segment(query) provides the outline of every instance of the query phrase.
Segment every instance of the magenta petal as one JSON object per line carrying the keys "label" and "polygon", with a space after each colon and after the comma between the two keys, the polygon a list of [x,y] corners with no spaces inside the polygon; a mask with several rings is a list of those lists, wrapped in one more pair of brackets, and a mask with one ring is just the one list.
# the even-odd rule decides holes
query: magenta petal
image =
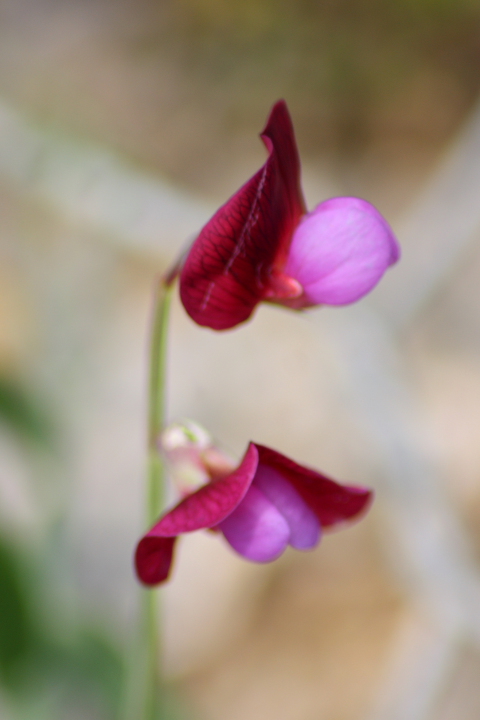
{"label": "magenta petal", "polygon": [[176,537],[152,537],[146,536],[138,543],[135,555],[135,564],[138,577],[143,584],[150,585],[155,585],[164,581],[168,578],[172,561],[174,545],[176,540]]}
{"label": "magenta petal", "polygon": [[195,322],[216,330],[228,329],[248,319],[256,305],[268,291],[272,270],[277,269],[285,260],[291,236],[305,210],[300,185],[300,164],[291,121],[285,102],[280,100],[272,109],[266,127],[261,136],[269,152],[269,158],[263,167],[232,197],[217,212],[201,231],[187,256],[180,278],[180,293],[185,309]]}
{"label": "magenta petal", "polygon": [[321,532],[320,523],[316,515],[290,483],[277,471],[265,465],[259,465],[252,486],[259,488],[262,492],[276,507],[288,523],[290,530],[289,544],[299,550],[308,550],[317,546],[320,540]]}
{"label": "magenta petal", "polygon": [[258,463],[258,452],[254,444],[250,444],[240,465],[234,472],[227,476],[202,487],[195,493],[187,497],[162,517],[158,523],[142,538],[138,544],[135,556],[137,575],[144,584],[155,585],[167,579],[171,563],[175,537],[184,532],[190,532],[201,528],[214,527],[232,512],[245,496],[253,480]]}
{"label": "magenta petal", "polygon": [[240,554],[244,557],[255,562],[263,563],[272,561],[281,555],[286,548],[290,538],[290,529],[286,520],[278,510],[265,496],[259,489],[252,485],[243,500],[237,507],[219,526],[230,545]]}
{"label": "magenta petal", "polygon": [[367,510],[373,500],[373,491],[367,488],[342,485],[314,470],[300,465],[274,450],[257,444],[259,455],[259,465],[269,467],[278,472],[292,484],[303,499],[316,515],[323,529],[338,527],[348,522],[359,519]]}
{"label": "magenta petal", "polygon": [[188,496],[165,515],[149,532],[148,536],[172,536],[205,528],[215,527],[234,510],[244,497],[253,480],[258,463],[258,452],[254,444],[250,444],[240,466],[233,472],[227,476],[203,486],[194,493]]}
{"label": "magenta petal", "polygon": [[354,302],[373,289],[389,266],[398,260],[400,252],[398,244],[389,225],[373,205],[359,198],[339,197],[325,201],[304,217],[294,233],[287,262],[284,270],[285,274],[297,280],[304,287],[303,306],[320,304],[341,305]]}

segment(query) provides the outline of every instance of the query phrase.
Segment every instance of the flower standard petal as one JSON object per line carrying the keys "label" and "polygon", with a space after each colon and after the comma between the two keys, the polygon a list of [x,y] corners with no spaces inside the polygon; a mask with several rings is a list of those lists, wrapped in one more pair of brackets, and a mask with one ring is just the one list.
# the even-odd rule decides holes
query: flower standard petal
{"label": "flower standard petal", "polygon": [[[239,467],[229,475],[203,486],[196,492],[188,496],[162,517],[140,541],[135,554],[135,563],[138,577],[144,584],[153,585],[167,580],[173,553],[173,539],[180,534],[204,528],[215,527],[227,517],[243,499],[253,480],[258,463],[258,452],[255,445],[251,442]],[[172,542],[166,544],[166,539]]]}
{"label": "flower standard petal", "polygon": [[276,451],[261,445],[256,444],[259,455],[259,465],[268,467],[275,470],[290,482],[310,508],[315,512],[323,529],[340,527],[348,522],[358,520],[367,510],[373,499],[373,491],[367,488],[342,485],[316,471],[298,464]]}
{"label": "flower standard petal", "polygon": [[240,554],[247,559],[261,563],[271,562],[279,557],[287,547],[290,536],[290,528],[286,519],[270,500],[253,484],[243,499],[235,509],[219,526],[230,545]]}
{"label": "flower standard petal", "polygon": [[[266,163],[226,204],[222,206],[202,230],[190,250],[180,276],[180,295],[185,308],[196,323],[218,330],[228,329],[248,319],[259,301],[268,293],[271,281],[285,262],[291,237],[305,209],[300,183],[300,164],[291,121],[285,102],[280,100],[274,106],[261,136],[269,153]],[[298,286],[281,281],[284,296],[298,294]]]}
{"label": "flower standard petal", "polygon": [[351,303],[361,298],[377,284],[388,267],[398,260],[400,252],[398,244],[389,225],[373,205],[362,199],[349,197],[337,197],[321,203],[302,219],[293,236],[284,272],[298,281],[303,288],[303,295],[289,304],[295,307],[305,307],[319,304],[340,305]]}

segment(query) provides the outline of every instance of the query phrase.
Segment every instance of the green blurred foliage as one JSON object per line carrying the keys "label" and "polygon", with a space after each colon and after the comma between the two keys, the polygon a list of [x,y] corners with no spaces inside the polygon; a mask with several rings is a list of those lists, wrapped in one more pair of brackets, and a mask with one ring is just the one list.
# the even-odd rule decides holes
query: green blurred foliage
{"label": "green blurred foliage", "polygon": [[[15,542],[0,535],[0,683],[10,698],[19,718],[69,718],[72,708],[85,708],[95,717],[113,720],[119,716],[124,672],[123,649],[112,642],[106,634],[82,618],[65,624],[65,616],[71,615],[67,607],[56,613],[51,608],[58,608],[55,581],[46,583],[44,576],[49,563],[48,546],[37,545],[28,552],[23,543]],[[16,381],[3,377],[0,381],[0,419],[9,432],[31,446],[52,450],[55,444],[52,420],[41,403]]]}
{"label": "green blurred foliage", "polygon": [[40,691],[54,687],[52,703],[57,717],[68,717],[72,708],[90,709],[94,715],[110,720],[119,717],[124,677],[124,667],[121,649],[113,644],[100,629],[85,624],[79,626],[71,637],[55,642],[54,638],[50,637],[39,644],[32,672],[37,676],[32,678],[33,684]]}
{"label": "green blurred foliage", "polygon": [[52,447],[54,435],[52,421],[42,404],[17,382],[10,378],[0,377],[0,419],[16,434],[23,440],[47,447]]}
{"label": "green blurred foliage", "polygon": [[[56,584],[65,582],[51,568],[53,559],[51,543],[39,544],[29,550],[23,542],[15,542],[0,534],[0,686],[7,695],[14,720],[66,720],[80,717],[95,720],[119,720],[124,718],[123,708],[128,666],[121,640],[114,640],[100,627],[82,615],[82,610],[69,607],[69,598]],[[52,448],[53,424],[41,404],[17,383],[9,379],[0,378],[0,418],[11,433],[30,444]],[[163,687],[158,698],[157,716],[159,720],[176,720],[184,716],[169,688]],[[52,528],[54,547],[64,540],[57,521]]]}
{"label": "green blurred foliage", "polygon": [[[65,718],[75,715],[75,708],[92,713],[92,717],[113,720],[119,716],[124,678],[124,663],[121,647],[115,645],[103,631],[81,620],[67,631],[61,619],[55,624],[55,617],[46,617],[39,598],[45,594],[45,588],[39,586],[38,568],[34,572],[29,565],[31,561],[22,556],[12,544],[0,539],[0,682],[10,697],[19,717],[32,717]],[[51,597],[51,606],[55,608],[56,602]]]}
{"label": "green blurred foliage", "polygon": [[10,544],[0,539],[0,677],[3,684],[12,689],[20,683],[27,663],[32,657],[38,641],[38,631],[31,613],[29,598],[22,581],[22,573],[21,562],[18,554]]}

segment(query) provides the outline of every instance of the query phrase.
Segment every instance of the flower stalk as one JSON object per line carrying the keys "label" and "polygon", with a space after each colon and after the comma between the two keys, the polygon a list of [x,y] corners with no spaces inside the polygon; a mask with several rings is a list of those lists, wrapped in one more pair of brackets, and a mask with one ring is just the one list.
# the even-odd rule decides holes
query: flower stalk
{"label": "flower stalk", "polygon": [[152,331],[150,364],[148,427],[148,481],[147,504],[147,523],[150,524],[155,521],[162,509],[163,499],[163,479],[164,471],[162,459],[158,447],[158,439],[165,424],[165,416],[166,396],[165,387],[168,328],[168,321],[172,294],[173,282],[169,283],[162,280],[157,287]]}
{"label": "flower stalk", "polygon": [[[156,520],[161,512],[164,500],[164,465],[158,446],[158,439],[165,424],[166,402],[166,376],[168,324],[175,274],[157,283],[150,350],[150,366],[148,410],[148,453],[146,518],[148,527]],[[160,644],[158,614],[158,600],[157,593],[151,590],[146,590],[142,599],[142,618],[141,631],[143,638],[145,676],[143,686],[143,695],[141,716],[142,720],[155,720],[157,716],[159,688],[159,666]]]}

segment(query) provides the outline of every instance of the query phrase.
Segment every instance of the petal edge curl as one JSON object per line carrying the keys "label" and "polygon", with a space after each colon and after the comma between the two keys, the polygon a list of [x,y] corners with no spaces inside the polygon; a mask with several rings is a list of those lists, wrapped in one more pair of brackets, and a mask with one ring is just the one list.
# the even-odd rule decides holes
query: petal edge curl
{"label": "petal edge curl", "polygon": [[295,488],[308,505],[316,514],[323,529],[332,529],[339,527],[348,522],[356,521],[367,511],[373,499],[373,491],[367,488],[342,485],[315,470],[302,466],[276,451],[261,445],[256,445],[259,455],[259,463],[272,468],[285,477]]}

